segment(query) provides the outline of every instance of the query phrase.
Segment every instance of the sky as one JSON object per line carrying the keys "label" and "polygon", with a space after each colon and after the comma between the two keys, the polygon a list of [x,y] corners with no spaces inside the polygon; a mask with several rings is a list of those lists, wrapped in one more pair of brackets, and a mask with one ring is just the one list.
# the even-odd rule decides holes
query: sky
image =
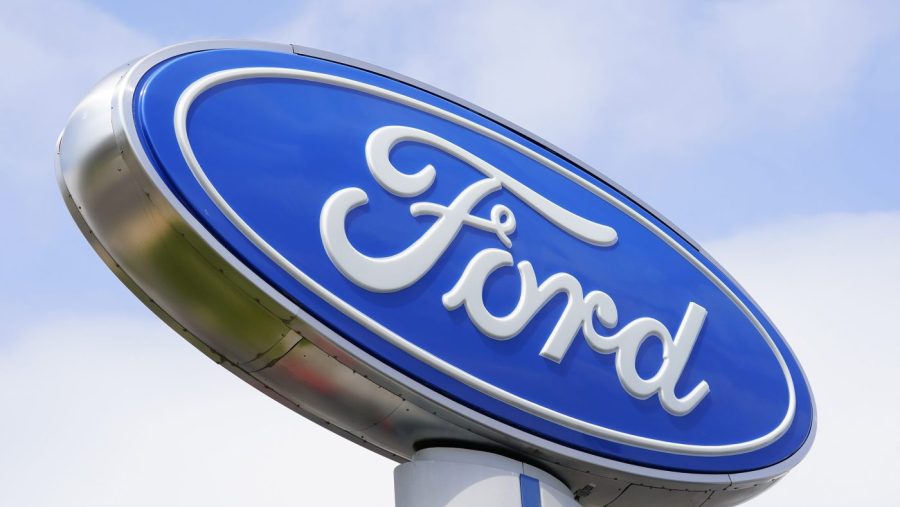
{"label": "sky", "polygon": [[746,505],[884,505],[897,502],[891,486],[898,473],[900,399],[895,383],[900,334],[895,315],[900,307],[900,3],[884,1],[540,2],[228,1],[0,0],[0,63],[0,214],[7,239],[0,257],[0,504],[23,506],[369,505],[392,506],[392,462],[365,451],[276,404],[204,357],[153,316],[105,267],[77,230],[60,197],[52,170],[55,140],[75,105],[101,77],[125,62],[169,44],[196,39],[241,38],[300,44],[365,60],[437,86],[504,117],[572,153],[637,195],[697,240],[747,289],[782,331],[803,364],[816,397],[819,419],[817,440],[807,458],[778,485]]}

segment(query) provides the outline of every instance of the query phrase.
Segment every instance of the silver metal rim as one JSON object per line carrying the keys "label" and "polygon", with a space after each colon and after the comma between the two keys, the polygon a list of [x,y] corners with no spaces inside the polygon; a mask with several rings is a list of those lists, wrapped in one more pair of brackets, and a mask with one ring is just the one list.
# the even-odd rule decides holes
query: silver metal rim
{"label": "silver metal rim", "polygon": [[[368,378],[382,378],[385,382],[375,381],[376,384],[398,386],[405,392],[401,397],[454,416],[468,426],[480,427],[489,435],[503,435],[505,440],[519,443],[515,446],[507,444],[511,450],[524,454],[523,449],[537,449],[541,462],[555,462],[563,466],[554,456],[586,468],[670,482],[675,486],[706,485],[716,490],[733,485],[772,481],[794,467],[808,452],[816,433],[816,415],[814,402],[811,430],[803,446],[786,460],[766,468],[734,474],[702,474],[670,471],[634,465],[596,456],[560,445],[489,418],[452,400],[409,378],[357,347],[305,312],[244,265],[211,235],[180,202],[157,174],[139,139],[133,120],[132,102],[137,85],[142,76],[158,63],[179,55],[206,50],[231,48],[256,49],[301,55],[324,59],[370,71],[419,88],[458,104],[501,125],[517,132],[586,170],[614,188],[659,219],[699,251],[705,253],[688,237],[651,208],[604,176],[577,159],[527,131],[457,97],[399,74],[362,62],[327,52],[290,45],[247,41],[204,41],[173,45],[145,56],[129,66],[115,88],[112,105],[112,125],[118,147],[127,165],[153,185],[153,190],[165,199],[156,205],[170,207],[184,225],[204,241],[210,248],[258,289],[291,314],[309,326],[326,341],[325,348],[336,347],[366,367]],[[730,276],[722,269],[722,274],[734,283]],[[369,441],[365,447],[378,447]],[[404,461],[408,457],[393,456]]]}

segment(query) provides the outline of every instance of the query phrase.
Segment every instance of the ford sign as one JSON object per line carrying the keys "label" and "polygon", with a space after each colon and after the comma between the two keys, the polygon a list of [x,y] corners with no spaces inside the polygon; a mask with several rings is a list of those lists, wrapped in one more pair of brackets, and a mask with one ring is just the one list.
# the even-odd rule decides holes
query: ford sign
{"label": "ford sign", "polygon": [[798,462],[811,444],[816,418],[811,392],[799,364],[781,335],[748,295],[702,250],[648,207],[561,150],[465,102],[389,71],[313,50],[253,43],[205,43],[176,46],[153,54],[109,76],[80,105],[59,141],[60,182],[74,217],[107,263],[148,306],[208,355],[273,398],[354,441],[402,462],[418,449],[439,444],[491,449],[530,461],[558,475],[586,505],[604,505],[627,487],[669,490],[667,505],[722,505],[755,495]]}

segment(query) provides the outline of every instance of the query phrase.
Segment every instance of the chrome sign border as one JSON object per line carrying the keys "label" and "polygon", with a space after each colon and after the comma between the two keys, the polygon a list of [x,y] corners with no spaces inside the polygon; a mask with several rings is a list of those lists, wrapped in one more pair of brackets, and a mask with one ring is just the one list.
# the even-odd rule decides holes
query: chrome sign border
{"label": "chrome sign border", "polygon": [[[186,43],[158,51],[109,76],[78,108],[60,139],[57,161],[60,185],[71,213],[104,261],[146,304],[175,329],[214,360],[270,396],[337,433],[401,462],[425,442],[450,441],[520,456],[557,475],[579,494],[583,505],[602,505],[629,490],[644,488],[669,490],[670,505],[694,505],[701,495],[708,506],[753,496],[783,475],[805,456],[814,439],[816,420],[814,401],[811,430],[802,448],[786,460],[767,468],[735,474],[705,474],[676,472],[618,462],[559,445],[494,420],[449,399],[403,375],[374,358],[311,317],[243,265],[191,216],[159,177],[141,145],[132,116],[134,93],[140,78],[156,64],[176,56],[196,51],[227,48],[257,49],[310,56],[368,70],[438,95],[526,136],[584,168],[590,167],[528,132],[455,97],[395,73],[336,55],[294,46],[249,42],[219,42]],[[243,350],[222,350],[216,337],[220,325],[178,309],[190,301],[160,289],[143,254],[148,238],[123,238],[120,220],[144,220],[151,224],[144,229],[157,232],[160,245],[193,257],[210,277],[222,277],[247,299],[245,311],[259,320],[258,332],[271,335],[269,340]],[[392,440],[369,427],[358,428],[322,411],[309,410],[273,389],[262,375],[255,374],[286,356],[303,341],[303,345],[325,373],[352,379],[345,384],[348,390],[379,392],[375,398],[389,400],[374,419],[402,418],[405,411],[418,428],[428,428],[424,435],[412,432],[408,441]],[[655,216],[692,245],[697,246],[654,211],[604,177],[594,174]],[[128,198],[107,200],[111,188],[128,194]],[[255,337],[236,336],[250,343]],[[102,121],[103,110],[112,115]]]}

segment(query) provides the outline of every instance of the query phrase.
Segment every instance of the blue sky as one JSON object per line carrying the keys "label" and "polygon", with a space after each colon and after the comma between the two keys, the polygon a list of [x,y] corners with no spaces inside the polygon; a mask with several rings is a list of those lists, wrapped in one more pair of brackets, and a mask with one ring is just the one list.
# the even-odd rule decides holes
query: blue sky
{"label": "blue sky", "polygon": [[[886,493],[861,484],[826,493],[816,483],[844,481],[848,461],[860,470],[854,475],[892,480],[890,455],[900,452],[900,437],[886,424],[899,414],[890,361],[899,352],[900,332],[890,321],[900,302],[900,9],[895,2],[774,1],[685,3],[577,2],[396,2],[392,1],[272,2],[158,2],[6,0],[0,6],[1,59],[8,70],[0,81],[0,207],[8,242],[0,252],[0,314],[5,324],[0,340],[0,402],[9,409],[0,420],[0,464],[0,476],[14,478],[10,505],[115,505],[136,492],[153,490],[127,503],[207,504],[211,489],[228,484],[235,490],[215,498],[224,506],[268,498],[272,505],[295,505],[299,487],[310,498],[326,495],[350,476],[372,489],[345,492],[346,499],[390,506],[390,463],[357,449],[265,399],[215,367],[152,317],[105,268],[75,228],[58,195],[52,168],[54,141],[76,103],[104,74],[128,60],[170,43],[203,38],[251,38],[306,45],[366,60],[438,86],[505,117],[570,152],[626,187],[697,239],[760,301],[793,345],[810,375],[822,416],[819,441],[808,459],[780,485],[750,505],[781,505],[818,495],[817,504],[885,503]],[[313,465],[302,457],[311,451],[324,462]],[[219,442],[240,435],[227,453]],[[342,466],[340,482],[327,471]]]}

